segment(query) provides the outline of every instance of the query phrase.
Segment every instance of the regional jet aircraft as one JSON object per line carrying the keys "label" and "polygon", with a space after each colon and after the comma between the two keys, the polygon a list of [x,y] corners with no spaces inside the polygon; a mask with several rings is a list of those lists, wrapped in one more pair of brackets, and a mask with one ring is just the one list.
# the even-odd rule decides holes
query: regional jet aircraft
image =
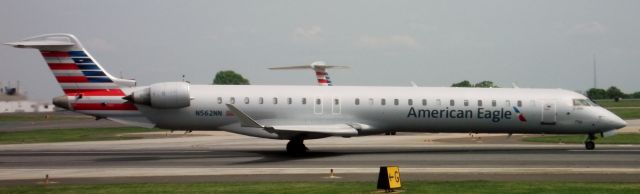
{"label": "regional jet aircraft", "polygon": [[77,112],[131,125],[177,130],[221,130],[255,137],[290,140],[286,147],[287,152],[297,154],[307,152],[303,140],[337,136],[348,137],[379,134],[392,131],[405,132],[475,133],[570,134],[586,134],[585,147],[590,150],[595,148],[594,140],[598,134],[603,136],[626,125],[624,120],[592,102],[586,97],[575,92],[558,89],[425,87],[303,86],[253,85],[196,85],[184,82],[166,82],[143,86],[136,86],[135,81],[117,78],[108,73],[84,48],[75,36],[68,34],[45,34],[6,44],[19,48],[33,48],[38,49],[66,95],[54,98],[54,105]]}

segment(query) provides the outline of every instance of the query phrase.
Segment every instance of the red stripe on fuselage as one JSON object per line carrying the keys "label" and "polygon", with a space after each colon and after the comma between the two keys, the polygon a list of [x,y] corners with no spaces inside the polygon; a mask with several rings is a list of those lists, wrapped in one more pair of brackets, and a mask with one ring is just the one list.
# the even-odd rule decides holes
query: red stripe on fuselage
{"label": "red stripe on fuselage", "polygon": [[137,109],[134,104],[130,103],[115,104],[101,103],[75,103],[77,104],[72,104],[73,110],[137,110]]}
{"label": "red stripe on fuselage", "polygon": [[74,63],[48,63],[49,66],[51,70],[77,70],[80,68]]}
{"label": "red stripe on fuselage", "polygon": [[65,94],[68,96],[75,96],[79,95],[88,96],[125,96],[124,92],[122,90],[118,89],[64,89]]}
{"label": "red stripe on fuselage", "polygon": [[56,78],[59,83],[84,83],[88,82],[88,79],[84,76],[57,76]]}
{"label": "red stripe on fuselage", "polygon": [[69,53],[68,52],[52,51],[41,51],[41,53],[43,56],[44,57],[69,57]]}

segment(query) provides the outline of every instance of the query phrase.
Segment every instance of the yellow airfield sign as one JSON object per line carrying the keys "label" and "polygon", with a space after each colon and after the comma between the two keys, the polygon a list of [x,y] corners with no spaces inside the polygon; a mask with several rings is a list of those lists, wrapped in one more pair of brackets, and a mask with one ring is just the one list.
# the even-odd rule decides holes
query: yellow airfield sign
{"label": "yellow airfield sign", "polygon": [[392,190],[393,189],[401,188],[401,183],[399,167],[397,166],[381,166],[380,169],[378,181],[377,186],[378,189]]}

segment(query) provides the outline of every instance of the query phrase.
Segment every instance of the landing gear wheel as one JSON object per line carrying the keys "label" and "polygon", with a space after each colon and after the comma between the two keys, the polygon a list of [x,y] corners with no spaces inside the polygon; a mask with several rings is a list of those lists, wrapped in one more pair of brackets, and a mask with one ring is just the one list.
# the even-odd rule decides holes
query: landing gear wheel
{"label": "landing gear wheel", "polygon": [[594,150],[595,148],[595,143],[592,141],[589,141],[585,142],[585,148],[588,150]]}
{"label": "landing gear wheel", "polygon": [[301,155],[305,154],[308,150],[308,148],[303,144],[304,139],[301,135],[290,140],[287,144],[286,148],[288,153],[292,155]]}
{"label": "landing gear wheel", "polygon": [[587,139],[585,141],[585,148],[588,150],[594,150],[595,148],[595,143],[594,141],[596,138],[595,134],[591,133],[589,135],[588,133]]}

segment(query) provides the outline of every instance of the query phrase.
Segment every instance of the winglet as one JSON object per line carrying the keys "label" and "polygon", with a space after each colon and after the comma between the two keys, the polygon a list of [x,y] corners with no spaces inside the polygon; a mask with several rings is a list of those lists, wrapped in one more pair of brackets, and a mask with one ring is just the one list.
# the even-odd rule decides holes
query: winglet
{"label": "winglet", "polygon": [[234,114],[240,121],[242,127],[262,128],[264,128],[265,127],[259,124],[253,119],[248,115],[241,111],[237,108],[234,106],[230,104],[226,104],[230,111],[234,113]]}

